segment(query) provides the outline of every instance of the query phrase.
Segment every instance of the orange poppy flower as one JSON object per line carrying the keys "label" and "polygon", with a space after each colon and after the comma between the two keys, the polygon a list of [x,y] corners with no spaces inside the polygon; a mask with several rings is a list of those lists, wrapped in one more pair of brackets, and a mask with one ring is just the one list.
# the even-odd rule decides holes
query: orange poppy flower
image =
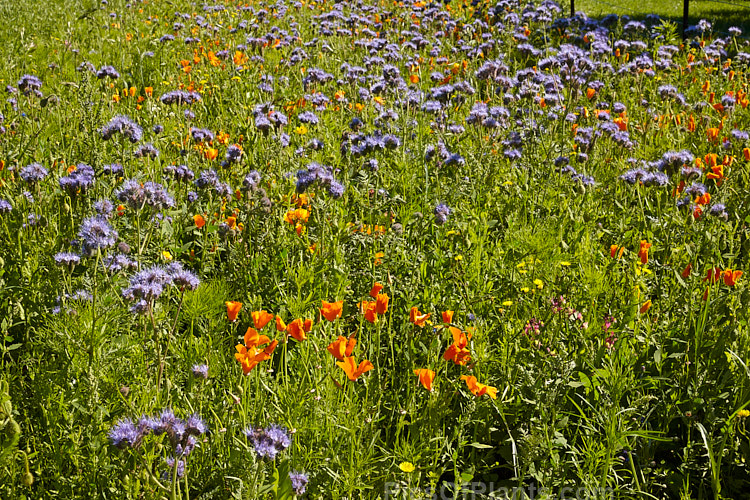
{"label": "orange poppy flower", "polygon": [[340,336],[328,346],[327,351],[340,361],[344,361],[346,357],[350,357],[356,344],[356,339],[352,338],[347,339],[345,336]]}
{"label": "orange poppy flower", "polygon": [[382,315],[386,313],[388,309],[389,303],[389,296],[386,294],[378,294],[376,298],[375,305],[375,313]]}
{"label": "orange poppy flower", "polygon": [[352,355],[351,357],[347,357],[342,361],[336,363],[346,374],[350,381],[355,381],[363,374],[373,369],[374,367],[370,361],[364,359],[358,366],[355,359]]}
{"label": "orange poppy flower", "polygon": [[210,160],[214,160],[217,158],[218,154],[218,150],[214,148],[207,148],[204,153],[205,157]]}
{"label": "orange poppy flower", "polygon": [[244,342],[247,347],[256,347],[270,342],[270,338],[265,335],[260,335],[253,327],[248,327],[247,331],[243,337]]}
{"label": "orange poppy flower", "polygon": [[376,310],[377,306],[377,301],[364,301],[357,304],[360,311],[368,322],[373,323],[377,322],[377,314]]}
{"label": "orange poppy flower", "polygon": [[374,261],[374,265],[377,266],[382,264],[382,258],[386,255],[382,252],[377,252],[375,255]]}
{"label": "orange poppy flower", "polygon": [[497,399],[497,389],[494,387],[479,383],[476,378],[477,377],[472,376],[462,375],[460,379],[466,381],[467,386],[472,394],[478,397],[485,395],[489,395],[493,399]]}
{"label": "orange poppy flower", "polygon": [[311,331],[313,324],[313,323],[312,319],[305,319],[303,325],[303,330],[307,333],[309,333]]}
{"label": "orange poppy flower", "polygon": [[441,313],[443,323],[452,323],[454,312],[455,311],[448,310]]}
{"label": "orange poppy flower", "polygon": [[296,340],[300,342],[307,339],[306,334],[307,332],[304,327],[303,320],[298,318],[293,321],[287,326],[286,333],[291,336]]}
{"label": "orange poppy flower", "polygon": [[643,304],[639,310],[640,313],[643,314],[647,312],[651,307],[652,306],[652,302],[650,299]]}
{"label": "orange poppy flower", "polygon": [[427,369],[415,369],[414,374],[418,376],[419,380],[423,387],[429,391],[432,391],[432,384],[435,377],[435,372],[431,370]]}
{"label": "orange poppy flower", "polygon": [[692,263],[689,263],[683,271],[682,270],[681,277],[685,279],[689,277],[691,273],[692,267]]}
{"label": "orange poppy flower", "polygon": [[280,332],[283,332],[287,330],[287,326],[286,324],[280,316],[276,316],[276,330]]}
{"label": "orange poppy flower", "polygon": [[148,97],[152,97],[153,93],[153,87],[146,87],[144,88],[144,92]]}
{"label": "orange poppy flower", "polygon": [[725,285],[730,286],[734,286],[743,274],[743,272],[738,270],[734,271],[730,269],[726,269],[723,273],[723,277]]}
{"label": "orange poppy flower", "polygon": [[715,180],[718,186],[724,178],[724,164],[720,164],[715,166],[711,167],[711,172],[707,173],[706,178]]}
{"label": "orange poppy flower", "polygon": [[410,311],[410,322],[420,327],[424,327],[427,323],[430,316],[430,313],[422,314],[416,306],[413,306]]}
{"label": "orange poppy flower", "polygon": [[708,140],[712,142],[717,141],[720,133],[720,129],[718,128],[713,127],[707,129],[707,136]]}
{"label": "orange poppy flower", "polygon": [[707,192],[700,196],[696,197],[695,202],[696,204],[705,206],[709,204],[711,200],[711,194]]}
{"label": "orange poppy flower", "polygon": [[[610,255],[613,259],[617,256],[618,259],[621,258],[624,252],[624,247],[623,247],[616,245],[611,245],[610,248]],[[618,251],[619,248],[619,253]]]}
{"label": "orange poppy flower", "polygon": [[381,291],[382,291],[383,287],[381,284],[376,282],[373,286],[369,293],[369,294],[372,298],[376,298]]}
{"label": "orange poppy flower", "polygon": [[274,315],[264,310],[259,311],[253,311],[251,314],[255,328],[259,330],[263,329],[270,321],[274,319]]}
{"label": "orange poppy flower", "polygon": [[240,302],[227,301],[226,304],[227,310],[227,314],[229,321],[236,321],[238,315],[242,307],[242,303]]}
{"label": "orange poppy flower", "polygon": [[287,212],[284,217],[284,221],[290,224],[302,224],[307,222],[309,218],[309,211],[303,208],[297,208],[297,209]]}
{"label": "orange poppy flower", "polygon": [[452,361],[456,364],[462,366],[466,365],[471,358],[470,352],[467,348],[471,336],[466,334],[457,328],[453,327],[449,327],[453,337],[453,343],[448,348],[443,355],[443,358],[447,361]]}
{"label": "orange poppy flower", "polygon": [[196,227],[200,228],[204,227],[206,222],[203,216],[199,214],[193,216],[194,224],[195,222]]}
{"label": "orange poppy flower", "polygon": [[325,301],[320,301],[322,302],[321,313],[325,319],[331,322],[341,317],[343,308],[343,301],[334,302],[330,303]]}
{"label": "orange poppy flower", "polygon": [[652,245],[645,240],[641,240],[638,255],[642,264],[646,264],[648,261],[648,251]]}
{"label": "orange poppy flower", "polygon": [[717,282],[721,278],[723,273],[720,268],[716,267],[714,268],[709,268],[707,275],[702,281],[704,282],[709,281],[710,284]]}
{"label": "orange poppy flower", "polygon": [[750,148],[743,148],[742,154],[743,152],[743,157],[746,161],[750,161]]}
{"label": "orange poppy flower", "polygon": [[[278,343],[278,340],[271,341],[266,335],[259,335],[257,331],[249,327],[244,337],[245,345],[239,344],[236,347],[235,357],[241,365],[243,370],[243,374],[247,375],[257,364],[270,358]],[[263,344],[268,344],[265,348],[259,349]]]}
{"label": "orange poppy flower", "polygon": [[235,51],[233,58],[233,61],[235,65],[243,65],[247,62],[248,58],[245,54],[239,51]]}
{"label": "orange poppy flower", "polygon": [[694,133],[697,127],[696,124],[695,117],[691,114],[688,120],[687,125],[687,130],[692,133],[693,131]]}

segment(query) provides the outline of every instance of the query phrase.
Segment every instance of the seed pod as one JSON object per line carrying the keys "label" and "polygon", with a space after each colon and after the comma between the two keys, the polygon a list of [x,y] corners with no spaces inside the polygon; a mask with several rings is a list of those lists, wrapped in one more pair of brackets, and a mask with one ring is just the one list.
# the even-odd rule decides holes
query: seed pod
{"label": "seed pod", "polygon": [[27,471],[23,474],[22,478],[22,482],[25,486],[30,487],[33,485],[34,481],[34,475]]}
{"label": "seed pod", "polygon": [[21,429],[18,423],[14,419],[10,419],[5,426],[4,430],[5,436],[7,440],[4,444],[4,448],[14,448],[18,444],[21,434]]}

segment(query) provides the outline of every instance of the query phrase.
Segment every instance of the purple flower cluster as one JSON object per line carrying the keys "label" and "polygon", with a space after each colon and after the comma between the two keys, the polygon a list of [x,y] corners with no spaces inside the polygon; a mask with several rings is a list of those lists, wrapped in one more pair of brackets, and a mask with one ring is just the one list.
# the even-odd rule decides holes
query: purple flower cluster
{"label": "purple flower cluster", "polygon": [[215,137],[214,133],[208,129],[204,129],[192,127],[191,126],[190,131],[193,140],[199,143],[213,141]]}
{"label": "purple flower cluster", "polygon": [[138,266],[137,262],[126,255],[120,254],[108,255],[102,261],[104,268],[111,273],[116,273],[123,270],[132,270],[137,268]]}
{"label": "purple flower cluster", "polygon": [[152,159],[156,159],[159,155],[159,150],[150,143],[147,143],[142,145],[134,151],[133,155],[137,158],[142,158],[146,157]]}
{"label": "purple flower cluster", "polygon": [[173,207],[175,203],[174,199],[168,193],[163,185],[150,181],[142,183],[136,179],[130,179],[125,181],[119,189],[114,193],[117,199],[135,209],[140,209],[147,205],[156,210],[161,210],[165,208]]}
{"label": "purple flower cluster", "polygon": [[102,250],[114,246],[118,238],[118,234],[104,217],[97,216],[84,219],[79,229],[78,236],[80,240],[82,255],[92,256],[96,254],[98,250]]}
{"label": "purple flower cluster", "polygon": [[107,78],[107,77],[114,80],[119,78],[121,76],[113,66],[107,65],[102,67],[98,70],[96,74],[97,78],[102,79]]}
{"label": "purple flower cluster", "polygon": [[258,428],[248,427],[243,432],[251,444],[258,457],[274,460],[278,454],[288,448],[291,444],[291,438],[287,430],[283,427],[274,424],[265,428]]}
{"label": "purple flower cluster", "polygon": [[177,181],[187,182],[194,179],[195,176],[193,171],[185,165],[171,165],[164,168],[163,170],[165,174],[170,174]]}
{"label": "purple flower cluster", "polygon": [[194,376],[198,378],[207,379],[208,377],[208,365],[204,364],[196,364],[192,366],[191,370]]}
{"label": "purple flower cluster", "polygon": [[196,92],[191,92],[180,90],[173,90],[175,91],[170,91],[164,94],[160,97],[160,101],[164,104],[170,105],[172,104],[176,104],[180,105],[185,104],[189,105],[202,100],[201,96]]}
{"label": "purple flower cluster", "polygon": [[196,413],[184,420],[177,417],[171,409],[167,408],[157,416],[143,416],[136,421],[129,418],[120,419],[110,430],[109,437],[112,445],[120,449],[139,447],[145,437],[150,434],[157,436],[166,435],[169,439],[174,456],[165,459],[168,470],[163,473],[162,479],[171,480],[175,465],[178,478],[183,477],[185,470],[185,458],[191,454],[198,444],[198,437],[208,432],[208,428],[204,420]]}
{"label": "purple flower cluster", "polygon": [[296,191],[300,194],[303,193],[316,182],[327,189],[329,194],[334,198],[339,198],[344,195],[345,186],[334,179],[333,174],[333,168],[328,166],[321,165],[312,161],[306,169],[300,170],[297,173]]}
{"label": "purple flower cluster", "polygon": [[213,188],[214,192],[220,196],[232,196],[233,190],[229,184],[221,181],[217,172],[213,169],[209,169],[201,172],[199,176],[194,182],[197,187],[202,189]]}
{"label": "purple flower cluster", "polygon": [[118,133],[124,136],[132,143],[137,143],[142,139],[143,133],[142,128],[128,117],[123,115],[118,115],[104,125],[100,132],[101,135],[104,140],[108,140]]}
{"label": "purple flower cluster", "polygon": [[227,149],[225,160],[226,163],[236,163],[240,161],[242,154],[242,149],[236,145],[230,145]]}
{"label": "purple flower cluster", "polygon": [[164,292],[167,286],[174,285],[181,290],[194,290],[199,286],[200,280],[194,273],[185,269],[180,262],[173,262],[167,266],[155,265],[147,269],[142,270],[131,277],[127,288],[123,289],[122,294],[126,299],[136,301],[132,311],[137,313],[146,312],[150,303],[159,298]]}
{"label": "purple flower cluster", "polygon": [[659,187],[666,186],[669,182],[669,176],[661,172],[652,172],[641,167],[633,169],[627,171],[620,176],[620,179],[631,185],[639,183],[646,187],[655,186]]}
{"label": "purple flower cluster", "polygon": [[295,471],[290,471],[289,476],[292,486],[295,495],[300,496],[304,494],[306,490],[306,487],[309,481],[308,475],[303,472]]}
{"label": "purple flower cluster", "polygon": [[55,264],[67,267],[71,269],[80,263],[81,258],[78,254],[71,252],[60,252],[54,255]]}
{"label": "purple flower cluster", "polygon": [[118,163],[108,164],[102,166],[102,173],[110,175],[121,175],[124,173],[124,169],[122,165]]}
{"label": "purple flower cluster", "polygon": [[569,165],[565,165],[561,170],[560,173],[569,175],[570,179],[576,182],[580,182],[583,186],[587,187],[595,185],[595,179],[591,176],[586,175],[581,173],[578,173],[575,168]]}
{"label": "purple flower cluster", "polygon": [[92,187],[95,182],[95,173],[92,167],[82,163],[75,166],[75,170],[74,170],[66,176],[59,179],[59,184],[62,189],[72,196],[81,193],[85,193],[88,189]]}
{"label": "purple flower cluster", "polygon": [[261,174],[257,171],[253,170],[246,175],[243,181],[243,186],[246,190],[250,191],[255,190],[258,186],[260,182],[261,178]]}
{"label": "purple flower cluster", "polygon": [[451,208],[444,204],[441,203],[436,205],[434,209],[434,213],[435,223],[438,225],[442,225],[446,223],[449,216],[452,212]]}
{"label": "purple flower cluster", "polygon": [[33,93],[39,97],[43,96],[40,91],[42,85],[42,81],[36,76],[27,74],[22,76],[18,83],[18,88],[24,95],[28,96]]}
{"label": "purple flower cluster", "polygon": [[21,179],[30,184],[36,183],[44,179],[48,174],[48,170],[38,163],[33,163],[29,165],[24,167],[20,170],[19,175]]}

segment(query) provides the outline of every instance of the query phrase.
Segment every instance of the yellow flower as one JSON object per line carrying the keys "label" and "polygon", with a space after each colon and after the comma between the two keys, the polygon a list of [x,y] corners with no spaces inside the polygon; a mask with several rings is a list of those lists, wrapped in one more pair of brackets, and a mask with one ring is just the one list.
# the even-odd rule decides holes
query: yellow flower
{"label": "yellow flower", "polygon": [[168,250],[164,250],[162,253],[162,257],[163,256],[165,260],[172,260],[172,256],[170,252]]}
{"label": "yellow flower", "polygon": [[503,302],[502,301],[502,305],[506,307],[509,307],[513,305],[513,301],[511,300],[507,300]]}
{"label": "yellow flower", "polygon": [[559,263],[561,264],[559,265],[566,267],[571,266],[571,262],[567,261],[563,261]]}
{"label": "yellow flower", "polygon": [[535,279],[533,282],[533,283],[538,289],[542,289],[544,285],[544,283],[539,279]]}
{"label": "yellow flower", "polygon": [[308,128],[304,125],[300,125],[300,126],[294,129],[295,133],[302,135],[306,134],[308,132]]}
{"label": "yellow flower", "polygon": [[414,471],[415,467],[412,463],[408,462],[403,462],[399,464],[399,466],[400,470],[406,473],[410,473]]}
{"label": "yellow flower", "polygon": [[522,287],[521,290],[522,292],[527,293],[531,290],[527,287]]}
{"label": "yellow flower", "polygon": [[742,409],[737,412],[736,415],[739,418],[745,418],[750,417],[750,411],[746,409]]}

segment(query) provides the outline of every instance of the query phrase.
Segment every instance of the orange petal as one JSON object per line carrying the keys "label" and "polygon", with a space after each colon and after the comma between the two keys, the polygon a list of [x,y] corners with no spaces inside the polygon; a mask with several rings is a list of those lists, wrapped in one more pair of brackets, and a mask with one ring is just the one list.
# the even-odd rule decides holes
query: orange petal
{"label": "orange petal", "polygon": [[419,377],[419,381],[423,386],[423,387],[429,391],[432,391],[432,383],[435,377],[435,372],[431,370],[427,369],[417,369],[413,372]]}
{"label": "orange petal", "polygon": [[227,312],[228,319],[231,321],[235,321],[242,307],[242,302],[237,302],[230,301],[226,302]]}
{"label": "orange petal", "polygon": [[273,315],[264,310],[259,311],[253,311],[251,314],[255,328],[259,330],[263,329],[270,321],[274,319]]}
{"label": "orange petal", "polygon": [[375,309],[375,313],[382,315],[386,313],[388,308],[389,302],[389,296],[386,294],[377,294],[376,297]]}
{"label": "orange petal", "polygon": [[322,300],[322,306],[320,310],[324,318],[329,321],[333,321],[341,316],[343,308],[343,301],[334,302],[330,303]]}
{"label": "orange petal", "polygon": [[336,340],[329,344],[327,348],[328,352],[340,361],[343,361],[345,357],[346,347],[346,338],[343,336],[339,336]]}
{"label": "orange petal", "polygon": [[291,322],[287,327],[286,332],[290,335],[296,340],[300,342],[306,340],[306,333],[304,329],[302,320],[298,318]]}
{"label": "orange petal", "polygon": [[281,332],[286,331],[287,327],[287,326],[283,320],[280,316],[276,316],[276,327],[277,331]]}
{"label": "orange petal", "polygon": [[357,368],[356,362],[353,357],[347,357],[342,361],[336,363],[345,373],[350,380],[354,381],[357,377],[355,373]]}

